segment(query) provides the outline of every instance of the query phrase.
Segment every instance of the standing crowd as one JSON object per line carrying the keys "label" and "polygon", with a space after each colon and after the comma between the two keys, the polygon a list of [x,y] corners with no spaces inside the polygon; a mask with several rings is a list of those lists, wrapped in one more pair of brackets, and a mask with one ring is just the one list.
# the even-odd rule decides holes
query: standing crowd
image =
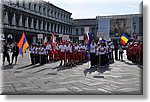
{"label": "standing crowd", "polygon": [[[133,63],[143,65],[143,46],[142,42],[138,43],[137,42],[133,43],[128,43],[128,46],[126,47],[121,45],[114,45],[113,42],[104,40],[98,41],[93,40],[90,45],[88,49],[87,46],[87,45],[83,43],[74,43],[71,41],[59,43],[56,43],[55,46],[51,43],[39,44],[32,44],[29,49],[30,51],[31,64],[33,65],[38,64],[42,65],[47,63],[50,61],[60,61],[60,65],[58,66],[74,66],[82,64],[89,61],[90,60],[91,65],[90,63],[91,68],[99,67],[103,67],[110,64],[109,63],[114,63],[114,58],[115,56],[115,60],[119,60],[123,61],[123,54],[125,49],[127,52],[127,59]],[[16,43],[11,44],[5,43],[4,42],[2,51],[3,53],[3,66],[5,62],[6,57],[9,64],[9,65],[13,64],[15,57],[15,64],[17,63],[17,59],[19,54],[19,48]],[[10,58],[10,54],[8,53],[12,53],[12,55]],[[119,59],[118,56],[118,49],[119,51]],[[10,59],[11,57],[11,61]]]}
{"label": "standing crowd", "polygon": [[68,42],[57,43],[55,47],[54,47],[52,43],[47,43],[42,45],[38,45],[34,44],[30,47],[30,53],[32,65],[39,63],[42,65],[43,64],[47,63],[52,60],[59,61],[60,61],[60,65],[58,66],[73,66],[77,65],[82,64],[89,61],[90,58],[91,66],[92,67],[98,66],[101,67],[107,65],[109,65],[110,62],[114,62],[113,54],[114,46],[112,42],[111,41],[107,42],[103,40],[104,41],[99,41],[96,43],[97,42],[93,40],[91,44],[90,45],[89,49],[85,48],[87,47],[86,45],[82,43],[74,43],[70,41]]}

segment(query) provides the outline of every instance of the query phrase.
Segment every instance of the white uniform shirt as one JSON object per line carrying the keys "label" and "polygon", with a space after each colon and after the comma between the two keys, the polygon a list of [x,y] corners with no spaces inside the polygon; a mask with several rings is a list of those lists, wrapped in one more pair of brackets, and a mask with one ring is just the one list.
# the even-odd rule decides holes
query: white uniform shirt
{"label": "white uniform shirt", "polygon": [[40,48],[38,49],[39,53],[38,51],[39,55],[43,54],[42,48]]}
{"label": "white uniform shirt", "polygon": [[78,48],[79,53],[82,49],[82,45],[79,45]]}
{"label": "white uniform shirt", "polygon": [[65,45],[65,48],[66,52],[70,52],[70,46],[68,45],[69,46]]}
{"label": "white uniform shirt", "polygon": [[32,54],[36,53],[35,52],[35,47],[31,47],[30,49]]}
{"label": "white uniform shirt", "polygon": [[96,46],[97,46],[94,42],[94,46],[92,43],[90,46],[90,53],[96,53]]}
{"label": "white uniform shirt", "polygon": [[106,53],[109,53],[109,46],[104,47],[106,48]]}
{"label": "white uniform shirt", "polygon": [[85,45],[84,46],[83,44],[82,49],[85,50]]}
{"label": "white uniform shirt", "polygon": [[100,55],[102,55],[106,53],[106,48],[104,47],[99,46],[98,48],[99,54]]}
{"label": "white uniform shirt", "polygon": [[109,48],[109,52],[112,52],[114,48],[114,45],[111,45]]}
{"label": "white uniform shirt", "polygon": [[76,46],[74,47],[75,51],[78,51],[78,46]]}
{"label": "white uniform shirt", "polygon": [[47,50],[52,50],[51,44],[48,44],[46,47]]}
{"label": "white uniform shirt", "polygon": [[59,50],[59,45],[56,45],[56,50]]}
{"label": "white uniform shirt", "polygon": [[71,44],[70,47],[70,53],[74,52],[71,50],[73,50],[73,46]]}
{"label": "white uniform shirt", "polygon": [[39,53],[39,49],[41,49],[36,47],[35,50],[35,54],[38,54]]}
{"label": "white uniform shirt", "polygon": [[47,55],[47,49],[45,47],[43,53],[45,55]]}
{"label": "white uniform shirt", "polygon": [[60,45],[59,48],[61,52],[65,52],[65,45]]}

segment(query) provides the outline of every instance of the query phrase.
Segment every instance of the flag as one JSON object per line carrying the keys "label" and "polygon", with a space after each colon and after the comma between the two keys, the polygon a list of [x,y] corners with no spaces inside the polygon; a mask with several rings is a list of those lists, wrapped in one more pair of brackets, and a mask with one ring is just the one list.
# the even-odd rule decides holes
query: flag
{"label": "flag", "polygon": [[92,33],[90,33],[88,43],[86,46],[86,50],[89,50],[92,40]]}
{"label": "flag", "polygon": [[54,52],[56,48],[56,44],[54,32],[52,32],[52,46]]}
{"label": "flag", "polygon": [[131,37],[132,41],[132,44],[134,44],[135,38],[134,34],[136,33],[134,32],[133,32]]}
{"label": "flag", "polygon": [[86,34],[86,37],[85,40],[87,46],[89,40],[89,36],[87,32]]}
{"label": "flag", "polygon": [[123,33],[120,39],[120,43],[124,45],[126,45],[128,43],[129,37],[125,34]]}
{"label": "flag", "polygon": [[25,51],[29,46],[29,45],[25,36],[24,32],[23,31],[22,36],[18,44],[17,45],[19,48],[19,52],[22,56],[22,58]]}

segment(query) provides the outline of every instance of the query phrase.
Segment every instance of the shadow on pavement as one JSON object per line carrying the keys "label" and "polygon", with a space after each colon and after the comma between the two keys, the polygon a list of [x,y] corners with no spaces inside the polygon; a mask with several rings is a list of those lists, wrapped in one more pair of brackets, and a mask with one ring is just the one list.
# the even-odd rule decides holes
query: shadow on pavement
{"label": "shadow on pavement", "polygon": [[29,65],[28,65],[21,67],[17,68],[17,69],[21,69],[32,66],[31,64]]}
{"label": "shadow on pavement", "polygon": [[68,69],[72,69],[74,67],[66,66],[60,66],[57,71],[65,70]]}
{"label": "shadow on pavement", "polygon": [[90,74],[96,71],[98,71],[100,73],[104,73],[106,71],[111,71],[111,70],[107,64],[106,66],[99,68],[96,67],[88,68],[83,71],[85,76],[89,73]]}
{"label": "shadow on pavement", "polygon": [[1,69],[5,70],[14,68],[13,65],[6,65],[1,67],[3,68]]}

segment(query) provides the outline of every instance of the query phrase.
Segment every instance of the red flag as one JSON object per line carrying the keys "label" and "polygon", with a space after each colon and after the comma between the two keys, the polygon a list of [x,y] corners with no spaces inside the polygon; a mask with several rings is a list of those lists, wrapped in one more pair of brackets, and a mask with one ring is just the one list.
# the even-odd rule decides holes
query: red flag
{"label": "red flag", "polygon": [[86,40],[86,44],[88,44],[89,38],[89,36],[87,32],[86,34],[86,38],[85,42]]}
{"label": "red flag", "polygon": [[52,32],[52,46],[54,52],[56,48],[56,44],[54,32]]}

